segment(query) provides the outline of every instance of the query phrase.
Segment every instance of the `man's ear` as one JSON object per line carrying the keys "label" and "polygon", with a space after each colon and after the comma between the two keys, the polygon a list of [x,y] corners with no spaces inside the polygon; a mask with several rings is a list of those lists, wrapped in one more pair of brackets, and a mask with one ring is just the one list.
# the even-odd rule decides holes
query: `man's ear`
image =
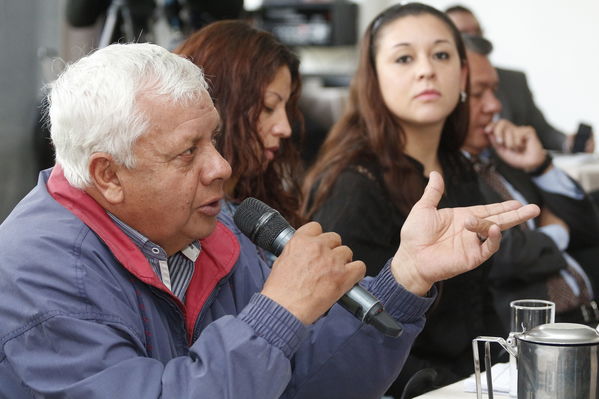
{"label": "man's ear", "polygon": [[113,204],[121,203],[124,199],[124,192],[117,172],[120,167],[114,160],[111,155],[99,152],[101,153],[93,153],[89,162],[89,170],[92,181],[92,184],[96,189],[108,203]]}
{"label": "man's ear", "polygon": [[467,86],[469,77],[469,67],[467,62],[466,62],[462,65],[460,73],[460,88],[462,91],[466,91]]}

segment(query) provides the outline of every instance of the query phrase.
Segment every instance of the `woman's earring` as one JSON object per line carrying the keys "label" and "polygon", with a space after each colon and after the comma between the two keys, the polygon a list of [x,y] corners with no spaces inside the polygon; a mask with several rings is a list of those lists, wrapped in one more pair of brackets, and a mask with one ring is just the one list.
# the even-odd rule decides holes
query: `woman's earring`
{"label": "woman's earring", "polygon": [[464,103],[466,101],[467,97],[467,93],[465,91],[461,91],[460,94],[460,102]]}

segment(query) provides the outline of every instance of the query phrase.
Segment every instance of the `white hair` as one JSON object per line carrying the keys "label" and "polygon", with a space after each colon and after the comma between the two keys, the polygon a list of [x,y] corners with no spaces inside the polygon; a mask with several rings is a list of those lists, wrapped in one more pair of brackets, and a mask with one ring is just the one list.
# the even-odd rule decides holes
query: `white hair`
{"label": "white hair", "polygon": [[69,66],[50,87],[49,102],[49,113],[51,129],[51,137],[55,147],[56,161],[63,169],[66,178],[72,186],[83,189],[91,184],[88,166],[91,155],[98,152],[107,152],[119,163],[128,168],[134,168],[133,144],[149,128],[149,117],[136,105],[136,98],[142,93],[168,96],[172,103],[186,103],[197,98],[208,89],[202,70],[190,61],[159,46],[146,43],[126,44],[114,44],[99,50]]}

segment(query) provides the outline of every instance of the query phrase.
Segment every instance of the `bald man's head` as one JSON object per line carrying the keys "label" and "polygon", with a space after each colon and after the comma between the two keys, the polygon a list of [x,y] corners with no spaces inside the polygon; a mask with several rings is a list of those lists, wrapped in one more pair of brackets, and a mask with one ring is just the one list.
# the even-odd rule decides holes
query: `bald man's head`
{"label": "bald man's head", "polygon": [[479,22],[473,12],[465,7],[461,6],[454,6],[449,8],[445,11],[448,16],[456,26],[461,33],[466,33],[471,35],[482,36],[483,34],[482,29]]}

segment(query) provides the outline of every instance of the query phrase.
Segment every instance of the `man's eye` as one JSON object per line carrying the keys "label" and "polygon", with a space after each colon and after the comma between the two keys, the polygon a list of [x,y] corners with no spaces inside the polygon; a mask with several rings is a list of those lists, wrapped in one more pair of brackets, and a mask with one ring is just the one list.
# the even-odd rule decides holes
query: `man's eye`
{"label": "man's eye", "polygon": [[196,150],[196,147],[194,146],[189,148],[180,154],[180,156],[190,156],[194,154]]}
{"label": "man's eye", "polygon": [[212,136],[211,139],[211,144],[216,147],[218,144],[220,137],[221,139],[222,131],[220,127],[214,131]]}

